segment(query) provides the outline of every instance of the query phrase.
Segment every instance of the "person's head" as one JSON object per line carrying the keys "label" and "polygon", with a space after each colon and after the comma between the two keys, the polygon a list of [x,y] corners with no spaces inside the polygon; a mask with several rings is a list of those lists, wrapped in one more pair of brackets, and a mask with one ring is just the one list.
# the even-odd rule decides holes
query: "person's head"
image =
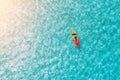
{"label": "person's head", "polygon": [[77,37],[74,38],[77,39]]}

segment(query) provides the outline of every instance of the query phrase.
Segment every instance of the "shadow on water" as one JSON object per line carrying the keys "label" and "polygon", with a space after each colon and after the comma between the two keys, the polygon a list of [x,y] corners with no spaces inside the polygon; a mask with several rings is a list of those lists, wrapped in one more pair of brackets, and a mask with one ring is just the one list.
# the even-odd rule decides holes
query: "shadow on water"
{"label": "shadow on water", "polygon": [[82,51],[81,47],[76,47],[76,54],[80,54]]}
{"label": "shadow on water", "polygon": [[79,51],[81,51],[81,47],[77,47],[75,48]]}
{"label": "shadow on water", "polygon": [[80,45],[80,47],[76,47],[75,45],[71,47],[69,47],[69,50],[70,54],[74,55],[78,55],[81,54],[82,50]]}

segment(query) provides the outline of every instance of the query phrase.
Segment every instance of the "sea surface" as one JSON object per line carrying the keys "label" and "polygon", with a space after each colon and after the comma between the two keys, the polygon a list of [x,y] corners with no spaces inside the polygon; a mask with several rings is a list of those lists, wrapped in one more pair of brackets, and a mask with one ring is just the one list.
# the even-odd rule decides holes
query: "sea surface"
{"label": "sea surface", "polygon": [[[120,80],[120,0],[0,0],[0,80]],[[79,48],[75,46],[75,45],[72,39],[71,31],[73,28],[76,32],[81,44]]]}

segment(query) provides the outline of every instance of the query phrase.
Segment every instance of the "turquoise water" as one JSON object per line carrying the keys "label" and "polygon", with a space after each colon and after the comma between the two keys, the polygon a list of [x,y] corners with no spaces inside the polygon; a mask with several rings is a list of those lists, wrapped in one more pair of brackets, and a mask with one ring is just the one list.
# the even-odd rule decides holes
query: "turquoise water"
{"label": "turquoise water", "polygon": [[[120,9],[120,0],[35,0],[30,0],[28,6],[21,2],[19,6],[22,6],[23,10],[16,13],[15,18],[12,22],[10,17],[9,22],[14,27],[8,28],[8,32],[1,37],[0,38],[0,80],[120,80]],[[82,47],[78,48],[74,45],[71,35],[71,31],[73,29],[76,31]],[[16,9],[19,10],[21,7]],[[22,15],[17,15],[20,14]],[[3,23],[6,24],[8,23]],[[2,25],[5,26],[7,25]]]}

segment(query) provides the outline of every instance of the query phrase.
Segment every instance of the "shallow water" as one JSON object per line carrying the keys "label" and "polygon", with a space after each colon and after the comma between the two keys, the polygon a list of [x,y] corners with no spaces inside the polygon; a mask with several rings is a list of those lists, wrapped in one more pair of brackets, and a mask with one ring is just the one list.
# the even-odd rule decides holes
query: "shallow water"
{"label": "shallow water", "polygon": [[[120,48],[120,8],[120,0],[82,0],[78,1],[72,0],[24,0],[18,1],[13,0],[9,1],[2,1],[0,8],[1,11],[0,16],[0,80],[120,80]],[[81,43],[81,47],[79,48],[75,47],[71,35],[71,31],[73,28],[76,32]]]}

